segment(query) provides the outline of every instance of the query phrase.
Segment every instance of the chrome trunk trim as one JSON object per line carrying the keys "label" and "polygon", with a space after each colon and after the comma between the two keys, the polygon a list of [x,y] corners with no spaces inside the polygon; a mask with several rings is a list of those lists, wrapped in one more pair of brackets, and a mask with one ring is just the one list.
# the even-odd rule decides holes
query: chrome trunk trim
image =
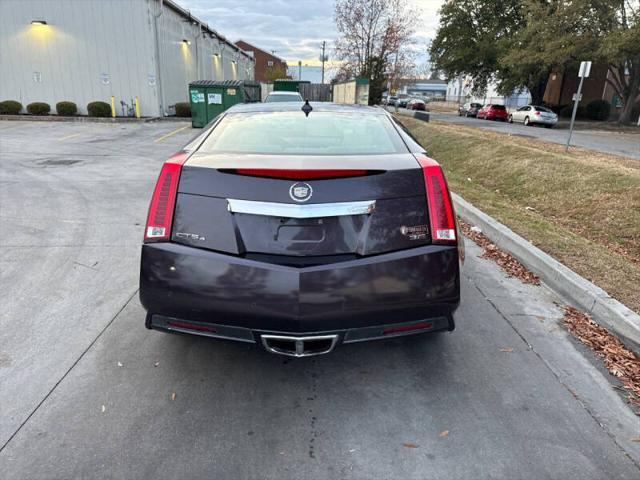
{"label": "chrome trunk trim", "polygon": [[240,213],[267,216],[304,219],[307,218],[319,218],[341,216],[370,214],[375,208],[376,200],[365,201],[346,202],[300,205],[232,199],[227,199],[228,205],[228,210],[232,213]]}

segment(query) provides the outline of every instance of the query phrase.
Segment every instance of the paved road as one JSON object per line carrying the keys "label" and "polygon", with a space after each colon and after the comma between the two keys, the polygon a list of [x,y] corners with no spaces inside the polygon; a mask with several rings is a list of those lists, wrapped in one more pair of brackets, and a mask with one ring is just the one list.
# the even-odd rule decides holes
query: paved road
{"label": "paved road", "polygon": [[[547,141],[564,145],[567,140],[568,130],[557,128],[551,129],[535,126],[525,126],[521,124],[480,120],[473,118],[460,117],[456,114],[439,112],[429,112],[432,119],[451,123],[488,129],[493,131],[526,137],[537,138]],[[640,160],[640,134],[626,133],[620,133],[598,130],[575,130],[572,136],[571,145],[578,146],[606,153],[624,156]],[[411,114],[410,110],[400,109],[402,114]]]}
{"label": "paved road", "polygon": [[478,257],[479,249],[470,243],[462,284],[464,300],[456,316],[458,328],[454,333],[343,347],[327,356],[292,361],[237,344],[151,332],[143,328],[144,313],[137,299],[138,255],[148,200],[160,162],[193,134],[181,124],[164,123],[131,125],[28,123],[0,123],[0,289],[3,293],[0,315],[0,469],[2,480],[69,478],[243,478],[465,479],[469,478],[640,479],[640,445],[630,440],[640,434],[640,420],[626,405],[590,353],[572,341],[559,322],[558,299],[552,292],[505,277],[493,263]]}

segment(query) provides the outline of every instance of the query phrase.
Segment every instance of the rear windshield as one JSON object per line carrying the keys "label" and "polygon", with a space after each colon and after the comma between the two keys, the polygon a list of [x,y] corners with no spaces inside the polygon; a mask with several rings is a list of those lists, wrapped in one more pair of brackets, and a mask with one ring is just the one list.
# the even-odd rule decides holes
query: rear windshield
{"label": "rear windshield", "polygon": [[202,145],[200,150],[209,153],[225,153],[336,155],[347,154],[383,154],[406,153],[408,149],[386,115],[372,114],[368,115],[347,113],[321,112],[311,112],[307,118],[301,110],[290,112],[276,112],[232,113],[225,116]]}
{"label": "rear windshield", "polygon": [[492,105],[492,108],[496,110],[506,110],[505,106],[501,105]]}
{"label": "rear windshield", "polygon": [[553,111],[545,107],[535,106],[537,107],[534,107],[537,111],[549,113],[553,113]]}
{"label": "rear windshield", "polygon": [[283,95],[268,95],[266,99],[265,98],[265,103],[280,102],[291,102],[302,101],[302,97],[298,94],[287,94]]}

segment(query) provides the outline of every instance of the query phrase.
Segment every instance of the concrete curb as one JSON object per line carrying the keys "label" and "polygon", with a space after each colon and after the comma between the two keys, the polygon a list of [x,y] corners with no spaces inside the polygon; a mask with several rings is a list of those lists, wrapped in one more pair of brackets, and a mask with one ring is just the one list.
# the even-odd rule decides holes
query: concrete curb
{"label": "concrete curb", "polygon": [[545,284],[568,300],[574,306],[579,308],[592,316],[593,320],[615,333],[625,345],[633,351],[636,355],[640,355],[640,316],[612,297],[599,287],[577,274],[500,223],[475,207],[456,194],[452,194],[457,214],[467,222],[478,227],[500,248],[511,254],[541,279]]}

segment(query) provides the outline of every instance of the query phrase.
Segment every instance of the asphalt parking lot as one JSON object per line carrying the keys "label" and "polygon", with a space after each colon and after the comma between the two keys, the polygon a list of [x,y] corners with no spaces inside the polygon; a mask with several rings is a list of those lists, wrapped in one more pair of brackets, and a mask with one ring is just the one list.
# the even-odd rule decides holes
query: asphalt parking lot
{"label": "asphalt parking lot", "polygon": [[[483,128],[502,133],[531,138],[535,138],[554,143],[565,145],[567,140],[568,129],[554,128],[550,129],[539,126],[525,126],[520,123],[512,123],[478,119],[471,117],[461,117],[454,113],[436,112],[429,112],[430,117],[435,120],[479,128]],[[621,133],[599,130],[575,130],[572,135],[571,145],[599,151],[605,153],[624,156],[640,160],[640,134],[634,133]],[[411,115],[412,111],[405,109],[399,109],[400,113]]]}
{"label": "asphalt parking lot", "polygon": [[291,360],[241,345],[147,331],[137,293],[139,254],[148,202],[161,162],[193,136],[190,124],[177,122],[96,124],[41,122],[0,122],[0,288],[4,295],[0,312],[0,471],[3,479],[100,478],[345,478],[453,479],[478,478],[639,479],[640,468],[640,418],[634,414],[589,351],[573,341],[561,325],[561,299],[548,290],[505,277],[495,264],[479,257],[480,249],[468,241],[462,285],[463,302],[456,316],[457,330],[452,333],[346,346],[326,356]]}

